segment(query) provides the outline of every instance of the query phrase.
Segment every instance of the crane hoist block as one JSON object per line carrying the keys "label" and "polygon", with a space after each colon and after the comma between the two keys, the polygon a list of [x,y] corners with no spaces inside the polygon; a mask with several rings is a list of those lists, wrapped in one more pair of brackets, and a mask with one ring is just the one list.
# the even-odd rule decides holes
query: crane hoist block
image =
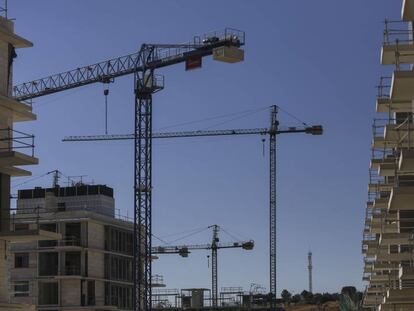
{"label": "crane hoist block", "polygon": [[243,61],[244,59],[244,50],[234,46],[222,46],[224,47],[220,47],[213,50],[213,59],[219,61],[230,63],[234,63]]}

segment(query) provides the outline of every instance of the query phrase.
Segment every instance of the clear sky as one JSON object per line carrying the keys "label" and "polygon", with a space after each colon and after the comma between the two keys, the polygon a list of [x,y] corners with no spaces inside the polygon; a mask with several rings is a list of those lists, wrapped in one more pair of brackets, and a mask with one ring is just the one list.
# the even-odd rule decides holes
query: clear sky
{"label": "clear sky", "polygon": [[[368,177],[372,119],[374,115],[376,85],[381,74],[388,71],[378,65],[384,18],[399,19],[401,1],[377,0],[312,0],[235,1],[145,0],[31,1],[9,0],[9,16],[16,19],[16,32],[34,42],[34,48],[18,51],[14,75],[15,84],[137,51],[141,43],[181,43],[210,30],[232,27],[246,31],[245,62],[233,65],[205,60],[202,69],[186,73],[182,64],[160,71],[166,78],[166,88],[154,96],[154,130],[196,130],[210,128],[236,128],[267,127],[270,114],[265,110],[219,125],[232,117],[176,126],[188,122],[257,109],[276,104],[310,124],[324,124],[325,136],[291,135],[278,137],[278,292],[285,288],[298,293],[307,287],[307,251],[312,248],[314,256],[314,291],[339,291],[342,286],[353,285],[363,289],[361,243]],[[219,251],[219,286],[242,286],[247,290],[253,282],[268,287],[268,144],[263,156],[262,137],[228,137],[162,141],[154,141],[153,171],[153,233],[168,240],[174,240],[171,234],[217,224],[237,236],[256,241],[255,251],[227,250]],[[39,121],[22,124],[16,128],[36,134],[36,152],[41,164],[32,168],[34,177],[58,168],[67,175],[87,175],[86,180],[114,187],[117,207],[132,216],[133,208],[133,142],[61,143],[65,135],[104,134],[104,105],[103,86],[98,84],[36,99],[33,107]],[[207,265],[207,252],[199,251],[185,259],[175,256],[159,258],[153,265],[154,273],[162,274],[169,288],[210,287],[210,271]],[[118,79],[110,85],[109,106],[109,133],[131,133],[133,129],[133,79],[129,76]],[[187,243],[209,243],[210,231],[178,242]],[[48,177],[14,188],[49,186],[52,179]],[[281,126],[299,125],[297,121],[280,113]],[[26,179],[14,179],[15,185]],[[223,241],[232,241],[223,234]]]}

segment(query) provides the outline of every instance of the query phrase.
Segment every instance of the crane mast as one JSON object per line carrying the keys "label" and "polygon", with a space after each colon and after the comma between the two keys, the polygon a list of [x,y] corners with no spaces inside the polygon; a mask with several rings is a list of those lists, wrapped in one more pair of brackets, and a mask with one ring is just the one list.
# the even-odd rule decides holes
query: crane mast
{"label": "crane mast", "polygon": [[[148,311],[152,310],[151,299],[151,250],[152,194],[152,95],[163,88],[163,77],[154,74],[155,70],[161,68],[188,61],[195,58],[201,62],[202,57],[210,55],[219,48],[238,48],[244,45],[244,32],[234,29],[226,28],[223,32],[194,37],[193,42],[184,44],[143,44],[137,53],[64,72],[18,85],[13,87],[13,97],[19,101],[25,101],[38,97],[99,82],[108,83],[120,76],[134,74],[135,111],[134,140],[134,248],[133,273],[134,284],[133,299],[134,311]],[[240,50],[238,56],[232,59],[219,53],[215,58],[225,62],[235,62],[243,60]]]}
{"label": "crane mast", "polygon": [[[265,135],[269,135],[269,228],[269,289],[271,296],[271,307],[274,308],[277,294],[277,185],[276,136],[281,134],[298,133],[302,133],[314,135],[321,135],[323,131],[322,125],[317,125],[301,127],[296,127],[280,128],[277,117],[278,111],[278,106],[274,105],[270,107],[270,126],[266,128],[238,129],[208,130],[172,132],[161,132],[152,134],[152,138],[156,139],[177,138],[205,137],[216,136]],[[118,140],[126,140],[135,138],[133,134],[119,134],[117,135],[74,136],[65,137],[62,141],[95,141]],[[214,261],[212,255],[212,265],[214,268]]]}
{"label": "crane mast", "polygon": [[277,213],[276,204],[276,175],[276,137],[279,123],[277,120],[277,113],[278,111],[277,106],[271,106],[271,123],[269,131],[269,174],[270,180],[269,184],[270,188],[269,192],[270,206],[269,211],[270,215],[269,220],[269,233],[270,237],[269,240],[270,272],[270,289],[271,307],[273,310],[277,292],[277,244],[277,224],[276,211]]}
{"label": "crane mast", "polygon": [[211,226],[213,229],[213,236],[211,245],[212,257],[211,255],[212,261],[212,305],[215,309],[218,305],[218,266],[217,259],[218,255],[217,252],[218,248],[217,244],[219,241],[218,232],[219,234],[219,227],[218,225],[215,225]]}
{"label": "crane mast", "polygon": [[211,299],[213,308],[218,308],[218,249],[235,248],[241,248],[245,250],[252,250],[254,247],[254,242],[253,240],[241,242],[225,243],[219,243],[219,233],[220,227],[217,225],[212,225],[207,228],[212,228],[212,241],[210,244],[198,245],[165,246],[158,246],[152,248],[152,254],[178,254],[183,257],[187,257],[191,250],[211,250],[212,256],[211,254],[212,262],[211,281],[212,295]]}

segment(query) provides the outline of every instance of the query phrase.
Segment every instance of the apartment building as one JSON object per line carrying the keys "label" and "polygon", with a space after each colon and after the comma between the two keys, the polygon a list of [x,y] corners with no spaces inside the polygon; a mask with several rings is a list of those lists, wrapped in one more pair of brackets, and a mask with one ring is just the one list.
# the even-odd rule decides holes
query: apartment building
{"label": "apartment building", "polygon": [[390,75],[380,78],[376,108],[379,117],[373,122],[372,158],[370,168],[370,181],[368,187],[368,200],[366,208],[366,215],[362,250],[365,262],[363,278],[367,283],[364,299],[364,306],[373,310],[382,310],[403,311],[414,310],[414,148],[414,126],[413,122],[414,102],[414,43],[413,38],[414,0],[405,0],[402,4],[401,20],[395,21],[385,21],[384,40],[381,53],[381,64],[390,68]]}
{"label": "apartment building", "polygon": [[34,136],[14,129],[15,122],[36,121],[36,116],[32,111],[32,107],[26,103],[15,100],[12,95],[13,75],[13,64],[20,48],[28,48],[34,44],[14,32],[14,22],[7,15],[7,3],[1,2],[0,7],[0,310],[32,310],[34,306],[10,303],[10,268],[8,258],[10,258],[9,249],[9,244],[21,241],[31,241],[53,239],[58,239],[60,235],[42,230],[33,222],[29,223],[25,230],[20,230],[16,232],[10,222],[11,216],[14,212],[10,209],[10,182],[12,177],[30,176],[31,172],[21,168],[21,166],[38,164],[38,160],[34,155]]}
{"label": "apartment building", "polygon": [[[33,215],[39,215],[36,220],[42,230],[54,232],[61,235],[62,239],[14,243],[11,248],[12,255],[9,259],[11,268],[11,283],[14,288],[11,299],[15,303],[33,304],[41,311],[74,310],[132,310],[133,280],[133,223],[115,213],[113,189],[104,185],[91,185],[79,184],[68,187],[37,188],[18,191],[17,210],[13,223],[17,230],[25,230],[33,219]],[[26,221],[28,214],[30,221]]]}

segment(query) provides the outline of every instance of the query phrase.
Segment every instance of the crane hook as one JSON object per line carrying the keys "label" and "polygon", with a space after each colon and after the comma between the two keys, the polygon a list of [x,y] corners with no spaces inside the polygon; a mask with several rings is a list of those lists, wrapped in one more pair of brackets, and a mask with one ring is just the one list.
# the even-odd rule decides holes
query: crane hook
{"label": "crane hook", "polygon": [[264,158],[265,156],[265,141],[266,141],[263,137],[262,142],[262,152]]}
{"label": "crane hook", "polygon": [[108,102],[107,98],[109,93],[109,87],[104,89],[105,103],[105,133],[107,136],[108,132]]}

